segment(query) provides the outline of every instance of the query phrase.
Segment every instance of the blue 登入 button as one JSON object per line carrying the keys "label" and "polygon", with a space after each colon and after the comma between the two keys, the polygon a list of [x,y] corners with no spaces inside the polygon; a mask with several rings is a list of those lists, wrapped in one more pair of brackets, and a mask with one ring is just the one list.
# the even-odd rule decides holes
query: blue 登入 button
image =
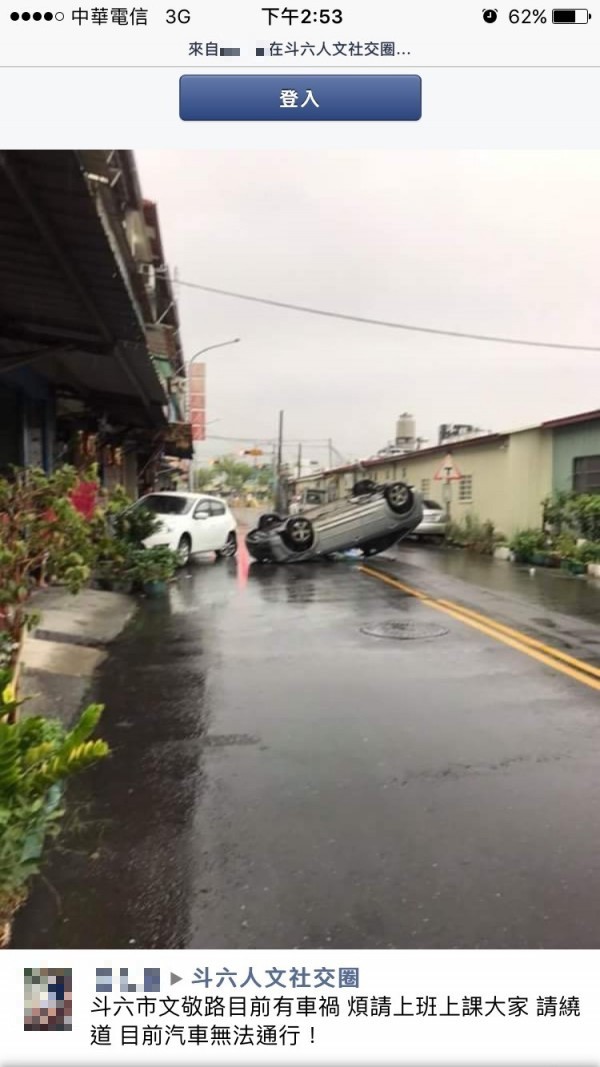
{"label": "blue \u767b\u5165 button", "polygon": [[187,121],[414,121],[421,119],[421,78],[415,75],[185,75],[180,78],[180,119]]}

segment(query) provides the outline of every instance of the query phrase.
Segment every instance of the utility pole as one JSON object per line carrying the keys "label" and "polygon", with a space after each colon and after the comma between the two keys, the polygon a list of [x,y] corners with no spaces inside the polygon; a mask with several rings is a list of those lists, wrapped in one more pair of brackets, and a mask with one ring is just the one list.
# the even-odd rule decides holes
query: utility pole
{"label": "utility pole", "polygon": [[297,479],[301,478],[302,474],[302,443],[300,442],[298,446],[297,472]]}
{"label": "utility pole", "polygon": [[276,510],[280,511],[284,509],[282,478],[283,439],[284,415],[284,411],[279,411],[279,424],[277,450],[276,483],[276,494],[275,498],[276,506]]}

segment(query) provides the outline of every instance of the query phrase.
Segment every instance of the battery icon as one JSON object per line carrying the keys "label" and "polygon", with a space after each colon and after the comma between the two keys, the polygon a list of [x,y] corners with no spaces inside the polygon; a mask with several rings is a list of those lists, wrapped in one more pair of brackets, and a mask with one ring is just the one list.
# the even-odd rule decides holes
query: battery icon
{"label": "battery icon", "polygon": [[553,9],[552,16],[553,23],[568,24],[586,24],[591,17],[588,9]]}

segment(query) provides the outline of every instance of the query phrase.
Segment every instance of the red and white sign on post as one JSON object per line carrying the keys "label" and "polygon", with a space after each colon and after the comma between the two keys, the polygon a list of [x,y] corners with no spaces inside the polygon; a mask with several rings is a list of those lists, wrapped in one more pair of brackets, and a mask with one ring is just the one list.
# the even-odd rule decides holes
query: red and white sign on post
{"label": "red and white sign on post", "polygon": [[448,482],[456,480],[460,480],[462,476],[455,464],[451,453],[448,453],[445,458],[442,464],[434,476],[434,480]]}
{"label": "red and white sign on post", "polygon": [[189,373],[190,420],[192,428],[192,441],[204,441],[206,436],[206,365],[202,363],[192,363]]}
{"label": "red and white sign on post", "polygon": [[451,453],[448,452],[442,464],[434,476],[434,480],[443,481],[442,491],[442,495],[446,511],[446,519],[449,523],[451,516],[452,482],[461,480],[462,476],[455,464]]}

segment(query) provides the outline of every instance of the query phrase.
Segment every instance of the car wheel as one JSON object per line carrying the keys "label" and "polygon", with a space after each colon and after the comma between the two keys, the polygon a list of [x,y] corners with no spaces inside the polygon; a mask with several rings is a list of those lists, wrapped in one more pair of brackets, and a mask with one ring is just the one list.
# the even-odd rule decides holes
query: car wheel
{"label": "car wheel", "polygon": [[237,538],[236,533],[232,531],[229,535],[226,544],[223,549],[216,551],[217,558],[231,558],[235,556],[237,551]]}
{"label": "car wheel", "polygon": [[383,492],[390,508],[394,513],[400,515],[409,513],[413,507],[414,497],[412,491],[405,483],[399,482],[394,482],[387,486]]}
{"label": "car wheel", "polygon": [[259,517],[257,529],[262,531],[270,529],[282,523],[283,519],[277,513],[267,513]]}
{"label": "car wheel", "polygon": [[183,534],[180,540],[177,548],[178,566],[183,567],[189,563],[191,555],[191,540],[188,534]]}
{"label": "car wheel", "polygon": [[307,550],[311,548],[314,542],[314,531],[311,521],[304,517],[299,516],[291,518],[287,522],[282,537],[287,546],[292,550],[298,552]]}

